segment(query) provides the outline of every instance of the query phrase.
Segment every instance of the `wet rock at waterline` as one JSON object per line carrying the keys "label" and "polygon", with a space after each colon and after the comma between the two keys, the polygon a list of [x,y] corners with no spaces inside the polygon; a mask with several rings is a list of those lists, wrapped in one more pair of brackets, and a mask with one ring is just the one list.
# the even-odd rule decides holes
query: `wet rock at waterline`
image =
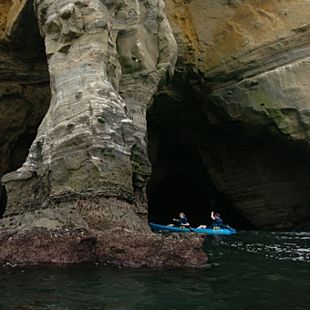
{"label": "wet rock at waterline", "polygon": [[1,220],[0,231],[0,264],[6,266],[35,265],[48,263],[60,265],[87,262],[113,265],[123,267],[196,267],[203,268],[207,266],[207,258],[202,249],[203,237],[192,235],[167,235],[153,234],[146,230],[142,221],[134,212],[132,206],[116,199],[101,199],[94,201],[91,206],[88,201],[80,201],[76,205],[72,204],[33,212],[28,212]]}

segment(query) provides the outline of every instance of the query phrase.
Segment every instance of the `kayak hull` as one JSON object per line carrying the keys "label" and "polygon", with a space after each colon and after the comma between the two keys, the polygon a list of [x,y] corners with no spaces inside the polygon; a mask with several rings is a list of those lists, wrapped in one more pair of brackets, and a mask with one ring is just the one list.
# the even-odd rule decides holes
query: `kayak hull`
{"label": "kayak hull", "polygon": [[150,227],[151,227],[152,231],[163,232],[167,232],[186,233],[193,232],[201,234],[216,235],[231,235],[236,233],[236,230],[232,228],[221,228],[217,229],[211,228],[184,228],[173,226],[162,225],[153,223],[149,223]]}

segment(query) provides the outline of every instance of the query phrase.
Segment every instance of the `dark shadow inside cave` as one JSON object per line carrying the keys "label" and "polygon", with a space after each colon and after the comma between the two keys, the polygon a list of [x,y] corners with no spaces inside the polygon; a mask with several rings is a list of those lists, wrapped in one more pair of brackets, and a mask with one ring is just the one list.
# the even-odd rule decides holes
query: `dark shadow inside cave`
{"label": "dark shadow inside cave", "polygon": [[[10,172],[16,170],[22,166],[26,159],[28,155],[30,146],[35,138],[37,132],[32,132],[28,133],[21,134],[16,141],[12,141],[10,147],[11,145],[10,154],[11,154],[8,159],[9,166],[6,172]],[[7,195],[6,190],[4,185],[1,185],[0,181],[0,219],[2,218],[5,212],[7,203]]]}
{"label": "dark shadow inside cave", "polygon": [[154,171],[151,180],[148,185],[149,217],[149,221],[165,224],[172,223],[172,218],[178,217],[178,213],[182,211],[186,214],[190,222],[193,227],[203,224],[207,224],[211,223],[210,214],[212,210],[222,213],[225,223],[238,228],[250,228],[249,224],[233,206],[229,199],[219,192],[214,185],[209,175],[206,167],[204,166],[197,149],[184,147],[175,144],[173,160],[165,172],[156,181],[157,173],[163,167],[153,167]]}
{"label": "dark shadow inside cave", "polygon": [[24,134],[20,135],[17,139],[15,143],[13,143],[13,146],[11,150],[11,169],[9,170],[13,171],[16,170],[22,166],[26,159],[28,155],[29,151],[29,149],[36,136],[36,132],[25,132]]}
{"label": "dark shadow inside cave", "polygon": [[6,209],[7,200],[7,196],[5,188],[6,187],[2,185],[2,187],[0,184],[0,219],[2,218],[4,213]]}
{"label": "dark shadow inside cave", "polygon": [[46,113],[50,103],[50,84],[46,57],[44,40],[40,35],[37,18],[36,18],[32,2],[27,2],[20,13],[8,40],[2,40],[0,43],[0,53],[5,61],[6,67],[2,76],[0,76],[0,88],[4,89],[4,95],[0,99],[0,112],[2,119],[0,126],[0,219],[4,214],[8,199],[5,188],[1,183],[1,177],[5,174],[18,169],[25,162],[31,145],[36,136],[37,129]]}
{"label": "dark shadow inside cave", "polygon": [[148,148],[149,156],[152,166],[152,174],[147,189],[149,212],[149,221],[164,224],[172,223],[172,219],[178,216],[179,212],[185,212],[192,227],[211,223],[210,215],[211,211],[216,211],[221,213],[225,223],[238,229],[251,229],[251,225],[233,205],[229,198],[217,190],[208,172],[208,168],[201,158],[199,147],[199,136],[205,129],[205,118],[198,104],[199,100],[192,91],[190,87],[180,87],[175,91],[167,90],[160,93],[155,99],[147,114],[148,132]]}

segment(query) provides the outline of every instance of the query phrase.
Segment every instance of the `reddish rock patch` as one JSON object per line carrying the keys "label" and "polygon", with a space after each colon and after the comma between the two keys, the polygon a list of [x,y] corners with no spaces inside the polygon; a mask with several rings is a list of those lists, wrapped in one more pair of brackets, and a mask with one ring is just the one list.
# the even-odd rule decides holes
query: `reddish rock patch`
{"label": "reddish rock patch", "polygon": [[92,232],[82,229],[67,229],[51,230],[44,228],[33,228],[33,229],[15,234],[3,233],[0,238],[0,264],[21,265],[56,264],[60,265],[87,262],[108,264],[125,267],[195,267],[202,268],[207,266],[207,257],[202,248],[203,238],[193,235],[169,235],[165,236],[150,233],[140,234],[134,232],[115,229],[110,231],[96,232]]}

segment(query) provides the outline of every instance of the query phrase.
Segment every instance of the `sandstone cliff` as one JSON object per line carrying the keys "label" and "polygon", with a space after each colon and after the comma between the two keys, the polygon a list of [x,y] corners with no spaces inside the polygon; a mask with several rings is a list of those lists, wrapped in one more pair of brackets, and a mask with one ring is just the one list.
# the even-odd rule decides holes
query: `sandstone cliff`
{"label": "sandstone cliff", "polygon": [[[172,265],[205,266],[206,256],[199,248],[202,240],[178,240],[151,235],[148,227],[145,188],[150,169],[146,147],[146,110],[157,90],[172,74],[176,58],[176,43],[163,10],[163,1],[70,1],[47,1],[2,1],[2,54],[8,57],[2,63],[10,84],[3,78],[4,95],[0,105],[5,114],[5,125],[12,138],[1,131],[3,157],[7,164],[1,166],[2,179],[7,193],[7,203],[5,217],[1,222],[2,247],[0,261],[23,263],[98,261],[122,265]],[[28,40],[35,32],[34,22],[38,22],[40,33],[44,40],[47,65],[44,57],[38,58],[28,46]],[[51,92],[49,108],[45,115],[46,105],[37,95],[37,84],[33,91],[28,84],[47,81],[47,67]],[[41,121],[24,164],[13,156],[24,156],[18,151],[19,143],[30,143],[22,137],[26,127],[32,134]],[[36,68],[36,62],[41,59],[43,72]],[[14,104],[7,109],[5,105],[8,97]],[[16,147],[10,155],[6,149],[7,145]],[[25,51],[30,55],[22,64]],[[29,74],[18,74],[27,67]],[[23,31],[28,38],[23,39],[19,31]],[[20,107],[27,99],[30,103],[25,107]],[[51,254],[41,248],[51,247]],[[38,113],[37,119],[29,112]],[[179,249],[173,256],[170,252]],[[37,37],[36,43],[42,43]]]}
{"label": "sandstone cliff", "polygon": [[[51,262],[67,262],[78,248],[82,256],[76,256],[75,261],[99,261],[133,265],[205,265],[205,257],[198,249],[201,241],[175,240],[151,236],[148,230],[146,188],[152,170],[148,191],[151,218],[166,220],[181,208],[200,221],[214,208],[223,212],[229,221],[266,228],[310,227],[310,173],[309,136],[310,130],[309,77],[310,5],[309,1],[205,0],[186,1],[180,0],[162,0],[128,1],[117,0],[93,1],[52,0],[16,1],[0,0],[0,128],[0,174],[6,190],[7,204],[3,188],[0,201],[0,214],[6,205],[5,217],[0,223],[3,249],[0,261],[16,260],[19,264],[21,255],[14,254],[21,243],[27,243],[34,253],[42,253],[42,248],[48,244],[53,248],[57,237],[60,243]],[[50,261],[47,254],[27,258],[26,263]],[[132,234],[131,245],[139,247],[136,256],[122,242]],[[169,244],[173,246],[176,263],[170,260]],[[47,237],[42,239],[32,242],[39,233]],[[153,244],[159,253],[150,250]],[[187,253],[181,250],[186,245]],[[148,255],[155,258],[150,262]],[[67,246],[69,250],[60,252]]]}
{"label": "sandstone cliff", "polygon": [[[295,1],[283,0],[279,1],[233,0],[211,1],[213,0],[179,1],[166,1],[167,14],[179,46],[178,67],[193,72],[187,77],[192,84],[191,91],[197,95],[191,99],[196,108],[193,112],[203,125],[193,131],[199,153],[217,189],[226,195],[235,207],[253,224],[258,227],[278,228],[291,227],[310,227],[310,172],[309,168],[310,120],[309,74],[310,70],[310,2],[301,0]],[[177,89],[177,85],[173,85],[169,88]],[[185,93],[182,98],[189,99]]]}

